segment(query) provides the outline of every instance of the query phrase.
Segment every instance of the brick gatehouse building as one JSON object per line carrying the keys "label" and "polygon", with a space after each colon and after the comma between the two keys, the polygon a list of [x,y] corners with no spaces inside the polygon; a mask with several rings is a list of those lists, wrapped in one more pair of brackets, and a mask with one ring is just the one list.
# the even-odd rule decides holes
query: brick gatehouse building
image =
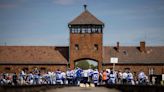
{"label": "brick gatehouse building", "polygon": [[118,41],[116,45],[117,46],[103,46],[103,33],[104,23],[102,22],[93,15],[86,9],[86,5],[84,5],[84,11],[77,17],[69,23],[68,24],[69,29],[70,33],[70,42],[69,46],[0,46],[0,73],[7,72],[18,72],[24,69],[31,71],[33,69],[37,67],[38,68],[42,70],[45,70],[54,71],[57,69],[66,70],[69,65],[72,70],[74,68],[75,62],[79,61],[80,60],[93,60],[97,62],[98,64],[98,69],[100,70],[108,68],[112,68],[112,63],[110,62],[110,58],[113,57],[118,57],[118,62],[115,67],[116,70],[122,70],[125,68],[130,68],[134,73],[134,71],[138,73],[142,69],[146,74],[150,74],[150,71],[153,71],[154,74],[163,74],[164,72],[164,46],[146,46],[146,44],[144,41],[140,42],[140,46],[120,46]]}

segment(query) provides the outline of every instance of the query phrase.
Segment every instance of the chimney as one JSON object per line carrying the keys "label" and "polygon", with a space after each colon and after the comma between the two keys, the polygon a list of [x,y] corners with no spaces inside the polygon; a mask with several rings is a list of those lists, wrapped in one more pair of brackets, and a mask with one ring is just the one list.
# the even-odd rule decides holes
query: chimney
{"label": "chimney", "polygon": [[146,52],[146,45],[145,41],[141,41],[140,44],[140,51],[142,52]]}
{"label": "chimney", "polygon": [[117,52],[119,52],[119,47],[120,49],[119,45],[119,42],[117,42]]}

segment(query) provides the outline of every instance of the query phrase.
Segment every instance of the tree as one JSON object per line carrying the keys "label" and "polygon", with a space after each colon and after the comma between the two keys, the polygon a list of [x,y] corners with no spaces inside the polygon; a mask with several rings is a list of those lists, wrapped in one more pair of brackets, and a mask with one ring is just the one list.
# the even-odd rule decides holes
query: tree
{"label": "tree", "polygon": [[90,68],[93,69],[97,69],[97,66],[96,66],[92,64],[90,64]]}
{"label": "tree", "polygon": [[87,60],[83,60],[76,62],[76,65],[75,66],[80,68],[83,69],[89,69],[90,64],[89,63]]}

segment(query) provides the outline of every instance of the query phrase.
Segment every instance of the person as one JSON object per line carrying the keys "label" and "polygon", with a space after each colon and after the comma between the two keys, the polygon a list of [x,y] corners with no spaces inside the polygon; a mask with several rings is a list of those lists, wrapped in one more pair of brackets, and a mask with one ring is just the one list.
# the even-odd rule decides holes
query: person
{"label": "person", "polygon": [[66,77],[68,82],[68,84],[73,84],[73,80],[72,82],[73,76],[71,74],[71,70],[69,68],[66,73]]}
{"label": "person", "polygon": [[34,84],[33,83],[33,80],[34,78],[32,73],[31,71],[28,75],[28,80],[30,85]]}
{"label": "person", "polygon": [[60,70],[58,69],[57,68],[56,75],[56,84],[63,84],[62,79],[62,75]]}
{"label": "person", "polygon": [[38,75],[38,84],[42,84],[42,77],[40,73]]}
{"label": "person", "polygon": [[107,85],[110,78],[110,76],[111,70],[110,72],[106,71],[106,75],[107,75],[106,79],[106,83]]}
{"label": "person", "polygon": [[52,84],[53,84],[53,76],[54,76],[53,72],[48,72],[49,78],[49,83]]}
{"label": "person", "polygon": [[12,79],[13,85],[17,85],[17,76],[15,72],[12,77]]}
{"label": "person", "polygon": [[34,73],[33,78],[34,76],[33,84],[38,84],[39,82],[39,75],[36,73]]}
{"label": "person", "polygon": [[35,68],[33,71],[33,76],[34,80],[33,78],[33,84],[39,84],[39,74],[38,76],[39,72],[38,68]]}
{"label": "person", "polygon": [[[52,84],[56,84],[56,73],[54,71],[52,74]],[[65,76],[66,76],[66,75],[65,74]]]}
{"label": "person", "polygon": [[3,85],[3,74],[0,74],[0,85]]}
{"label": "person", "polygon": [[126,71],[124,71],[122,75],[122,83],[125,84],[127,83],[127,77],[128,75]]}
{"label": "person", "polygon": [[89,85],[92,81],[93,71],[93,69],[88,69],[88,75],[89,75],[88,79]]}
{"label": "person", "polygon": [[139,84],[144,84],[145,82],[145,76],[146,76],[144,72],[141,70],[141,71],[138,75]]}
{"label": "person", "polygon": [[134,85],[135,84],[133,79],[133,75],[130,71],[130,69],[127,74],[127,83],[130,84]]}
{"label": "person", "polygon": [[25,84],[25,75],[26,75],[24,71],[25,70],[22,70],[19,75],[19,80],[21,85]]}
{"label": "person", "polygon": [[103,84],[107,84],[107,72],[104,70],[103,69],[102,78]]}
{"label": "person", "polygon": [[2,79],[2,84],[5,85],[7,80],[7,73],[3,73],[2,76],[3,76]]}
{"label": "person", "polygon": [[152,85],[155,85],[156,79],[157,78],[153,76],[152,79]]}
{"label": "person", "polygon": [[116,76],[114,72],[112,70],[109,75],[109,79],[108,84],[115,84],[116,78]]}
{"label": "person", "polygon": [[80,83],[82,75],[81,72],[82,74],[82,70],[79,68],[77,68],[76,73],[76,83],[74,84],[79,85],[80,85]]}
{"label": "person", "polygon": [[92,79],[94,84],[97,85],[98,85],[99,81],[99,73],[97,69],[96,68],[93,72],[93,74]]}
{"label": "person", "polygon": [[66,78],[66,73],[64,71],[60,74],[62,75],[62,80],[63,84],[65,84]]}
{"label": "person", "polygon": [[103,72],[104,71],[100,71],[99,76],[99,84],[102,84],[103,81],[102,80],[103,74],[102,76]]}
{"label": "person", "polygon": [[123,75],[120,69],[117,74],[118,78],[118,79],[117,83],[120,84],[121,84],[122,80],[122,77]]}
{"label": "person", "polygon": [[42,80],[43,78],[43,84],[49,84],[49,76],[47,71],[44,75],[43,73]]}
{"label": "person", "polygon": [[72,70],[71,71],[72,83],[74,85],[76,85],[77,79],[76,81],[77,74],[76,76],[76,71],[78,70],[74,69]]}
{"label": "person", "polygon": [[133,79],[135,84],[138,84],[138,80],[137,73],[135,72],[133,72]]}
{"label": "person", "polygon": [[86,84],[88,83],[88,76],[89,78],[88,70],[83,70],[83,83]]}
{"label": "person", "polygon": [[12,84],[12,75],[10,74],[8,74],[7,79],[7,84],[10,85]]}
{"label": "person", "polygon": [[148,76],[145,75],[145,80],[147,86],[150,82]]}

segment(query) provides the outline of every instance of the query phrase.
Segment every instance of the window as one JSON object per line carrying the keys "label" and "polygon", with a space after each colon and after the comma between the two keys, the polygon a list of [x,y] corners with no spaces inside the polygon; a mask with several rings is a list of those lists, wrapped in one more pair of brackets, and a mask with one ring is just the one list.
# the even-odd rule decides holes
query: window
{"label": "window", "polygon": [[98,44],[94,44],[94,50],[98,50]]}
{"label": "window", "polygon": [[78,50],[79,50],[79,45],[77,44],[75,44],[75,49]]}
{"label": "window", "polygon": [[70,31],[73,33],[74,33],[74,30]]}
{"label": "window", "polygon": [[98,33],[98,27],[95,28],[95,33]]}
{"label": "window", "polygon": [[82,28],[81,33],[85,33],[86,29],[84,28]]}
{"label": "window", "polygon": [[101,33],[101,28],[98,28],[98,32]]}
{"label": "window", "polygon": [[74,33],[77,33],[79,31],[75,30],[74,29]]}
{"label": "window", "polygon": [[82,33],[85,33],[85,30],[82,30]]}
{"label": "window", "polygon": [[91,33],[91,28],[88,28],[88,33]]}
{"label": "window", "polygon": [[78,29],[78,33],[80,33],[81,29],[79,27]]}
{"label": "window", "polygon": [[95,33],[96,29],[94,28],[92,28],[92,33]]}
{"label": "window", "polygon": [[74,28],[70,29],[73,31],[74,31]]}

